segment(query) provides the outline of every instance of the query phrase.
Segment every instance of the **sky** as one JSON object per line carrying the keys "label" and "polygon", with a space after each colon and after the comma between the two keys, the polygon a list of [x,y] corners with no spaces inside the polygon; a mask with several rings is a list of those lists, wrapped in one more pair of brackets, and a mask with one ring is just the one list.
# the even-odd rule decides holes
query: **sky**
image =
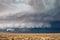
{"label": "sky", "polygon": [[[36,26],[36,27],[39,27],[40,26],[41,27],[47,26],[48,27],[49,26],[50,27],[51,25],[48,23],[47,22],[42,22],[46,20],[50,20],[50,19],[53,20],[53,18],[51,16],[47,16],[48,13],[47,14],[45,12],[47,12],[49,10],[53,8],[55,8],[55,3],[56,3],[56,0],[33,0],[33,1],[32,0],[0,0],[0,27],[1,27],[1,29],[4,29],[4,28],[13,28],[13,27],[25,28],[26,27],[26,28],[30,28],[32,26],[32,28]],[[37,18],[34,17],[36,15],[37,16]],[[36,22],[36,21],[40,21],[40,23],[39,22]],[[45,16],[47,16],[46,19]],[[21,27],[19,27],[20,25]],[[42,14],[42,13],[44,13]],[[51,18],[49,19],[49,18]],[[35,20],[33,21],[33,20]],[[47,3],[48,3],[48,4]],[[37,15],[36,14],[37,14]],[[42,21],[41,20],[42,20]],[[35,21],[35,22],[34,21]],[[2,26],[2,27],[1,26]]]}

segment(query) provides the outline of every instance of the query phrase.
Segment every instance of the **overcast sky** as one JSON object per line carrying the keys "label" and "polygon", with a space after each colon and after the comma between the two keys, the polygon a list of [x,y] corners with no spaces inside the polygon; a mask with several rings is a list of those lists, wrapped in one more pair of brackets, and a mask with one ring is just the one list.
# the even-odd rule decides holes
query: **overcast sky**
{"label": "overcast sky", "polygon": [[[43,16],[38,16],[38,18],[39,20],[43,20],[45,17],[43,17],[45,15],[45,12],[47,12],[49,10],[55,8],[56,6],[55,4],[56,4],[56,0],[0,0],[0,23],[2,23],[3,22],[3,24],[6,23],[8,24],[9,22],[15,23],[19,21],[20,23],[19,24],[21,23],[21,25],[23,25],[24,26],[27,25],[27,23],[21,23],[21,22],[26,22],[29,21],[28,27],[29,25],[34,25],[34,26],[41,26],[41,25],[45,25],[46,24],[46,25],[49,25],[48,23],[41,23],[37,25],[36,23],[32,23],[33,21],[31,22],[31,20],[34,20],[34,17],[32,15],[35,15],[36,12],[37,14],[40,13],[41,14],[41,13],[44,13]],[[48,17],[52,19],[51,17]],[[41,19],[39,19],[40,17]],[[2,28],[4,28],[4,26]],[[43,18],[43,19],[42,18]],[[30,24],[31,23],[31,24]],[[5,25],[6,26],[6,25]],[[30,27],[31,27],[31,26]]]}

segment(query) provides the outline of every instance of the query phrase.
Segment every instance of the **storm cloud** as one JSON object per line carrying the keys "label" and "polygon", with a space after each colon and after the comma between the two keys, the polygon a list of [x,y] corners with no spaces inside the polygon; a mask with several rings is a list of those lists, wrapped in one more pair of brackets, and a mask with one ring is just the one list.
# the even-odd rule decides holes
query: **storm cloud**
{"label": "storm cloud", "polygon": [[51,26],[48,21],[54,20],[53,19],[52,15],[50,15],[47,11],[51,9],[53,9],[57,7],[58,6],[54,4],[57,4],[56,0],[0,0],[0,27],[1,29],[8,28],[15,28],[19,27],[20,28],[26,28],[24,27],[28,28],[41,27],[50,27]]}

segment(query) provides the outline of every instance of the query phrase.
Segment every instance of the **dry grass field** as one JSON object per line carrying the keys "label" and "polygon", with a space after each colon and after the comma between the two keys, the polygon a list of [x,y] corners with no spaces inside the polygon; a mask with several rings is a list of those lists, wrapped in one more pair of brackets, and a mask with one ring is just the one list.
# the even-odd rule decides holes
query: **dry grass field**
{"label": "dry grass field", "polygon": [[34,34],[30,33],[32,34],[27,33],[23,34],[23,33],[18,34],[18,33],[13,34],[15,33],[0,33],[0,40],[60,40],[60,34],[58,33],[44,33],[46,34],[42,33],[38,34],[39,33]]}

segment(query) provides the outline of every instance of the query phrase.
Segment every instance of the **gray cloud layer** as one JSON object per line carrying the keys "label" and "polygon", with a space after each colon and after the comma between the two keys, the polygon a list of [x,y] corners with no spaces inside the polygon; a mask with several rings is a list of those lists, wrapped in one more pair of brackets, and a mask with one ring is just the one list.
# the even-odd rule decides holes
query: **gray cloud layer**
{"label": "gray cloud layer", "polygon": [[[21,0],[20,2],[19,0],[0,0],[0,23],[1,25],[0,26],[2,26],[1,28],[10,28],[11,25],[11,28],[15,26],[22,26],[20,28],[23,28],[27,26],[27,28],[30,28],[32,25],[34,28],[35,26],[37,27],[40,26],[40,27],[43,27],[43,26],[49,26],[50,27],[50,25],[49,22],[46,21],[50,21],[53,20],[52,14],[50,16],[49,13],[47,13],[48,10],[52,9],[52,8],[58,7],[55,5],[56,4],[56,0],[46,0],[44,1],[44,0],[23,0],[23,1]],[[4,27],[3,25],[5,25]],[[2,24],[4,24],[2,25]],[[14,25],[13,25],[14,24]],[[20,24],[20,25],[19,24]],[[6,26],[7,25],[7,26]]]}

